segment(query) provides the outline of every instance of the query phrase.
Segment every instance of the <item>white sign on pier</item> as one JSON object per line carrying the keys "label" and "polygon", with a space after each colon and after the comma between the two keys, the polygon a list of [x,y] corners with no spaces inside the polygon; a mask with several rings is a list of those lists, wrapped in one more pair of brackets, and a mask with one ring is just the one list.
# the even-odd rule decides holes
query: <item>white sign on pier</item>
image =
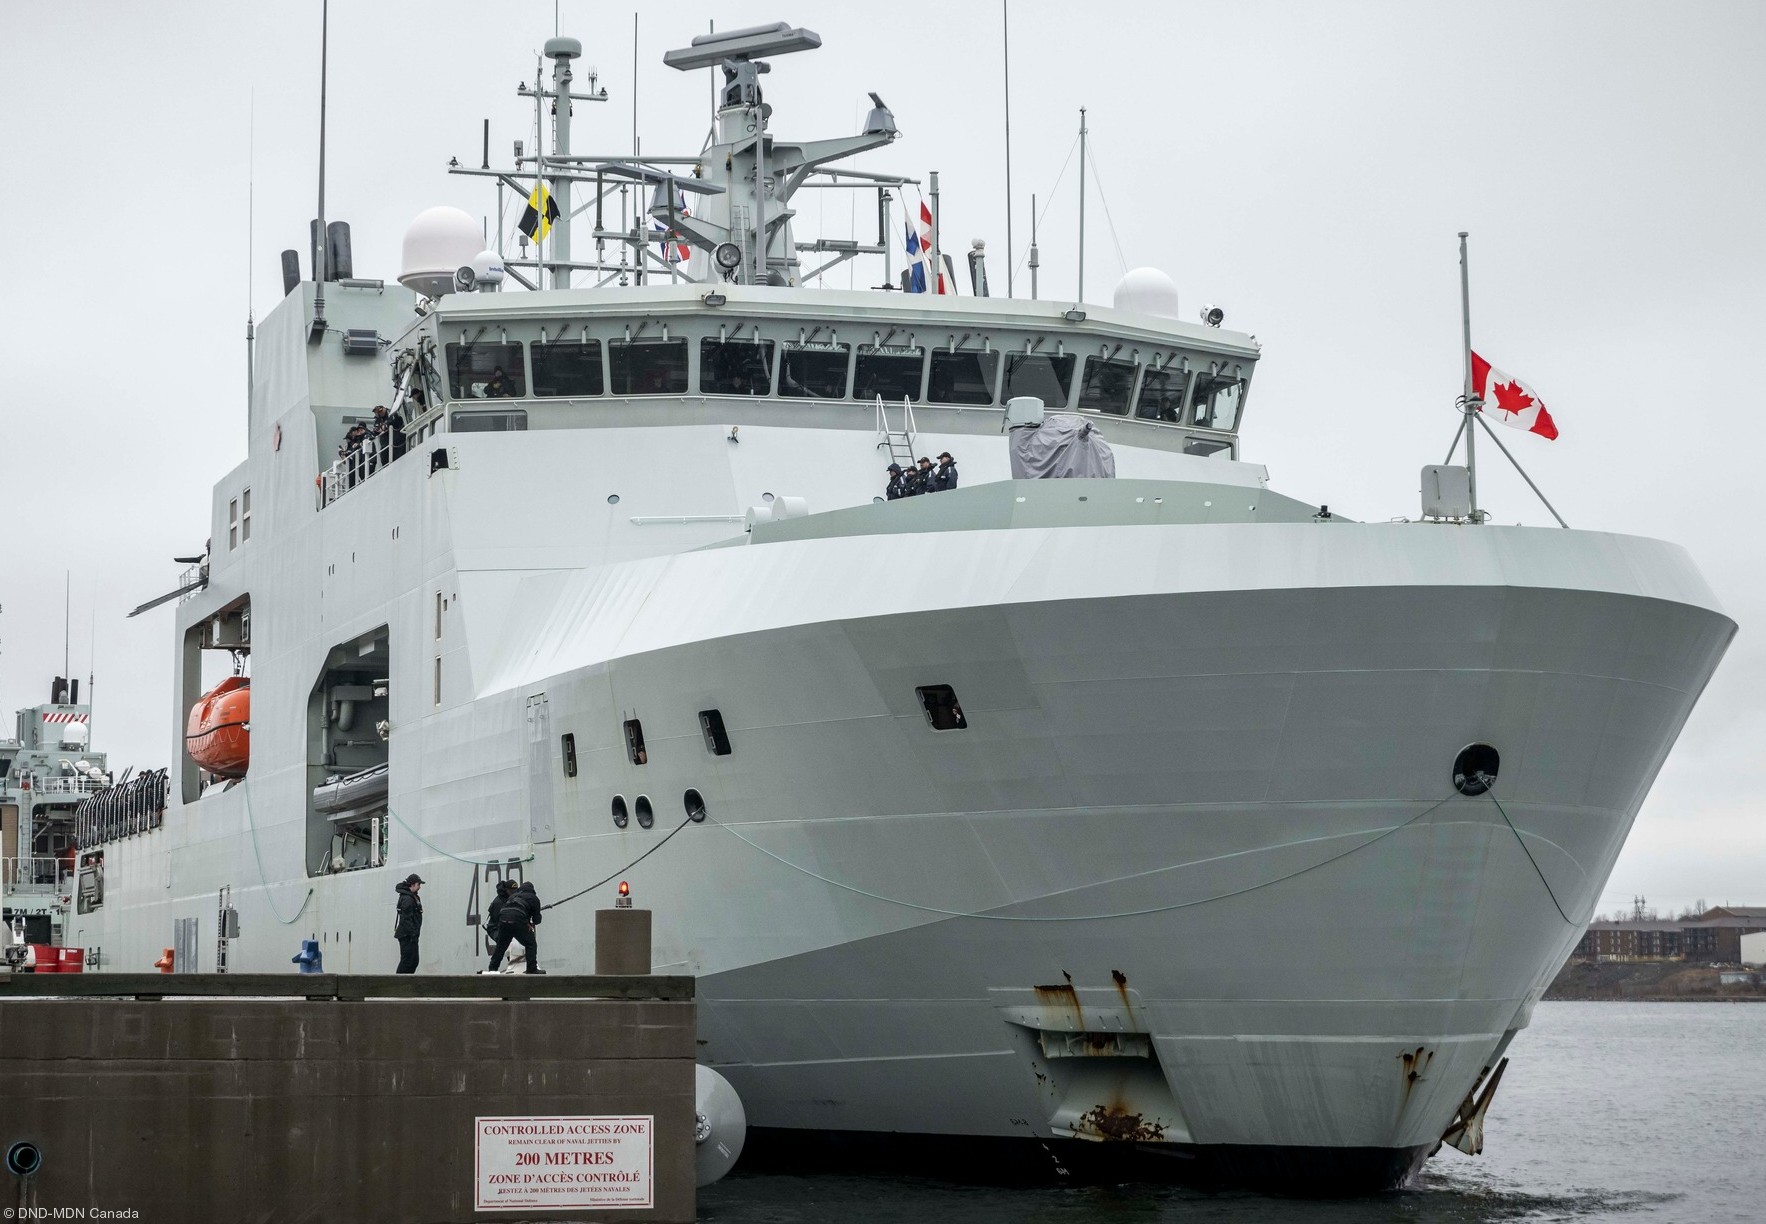
{"label": "white sign on pier", "polygon": [[475,1118],[475,1209],[479,1211],[600,1208],[647,1208],[653,1206],[653,1116],[584,1116]]}

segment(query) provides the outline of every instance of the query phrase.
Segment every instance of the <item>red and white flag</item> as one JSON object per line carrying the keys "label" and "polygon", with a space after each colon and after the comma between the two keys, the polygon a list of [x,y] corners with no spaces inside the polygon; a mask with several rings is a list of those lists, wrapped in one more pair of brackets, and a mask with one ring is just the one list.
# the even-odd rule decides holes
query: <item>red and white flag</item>
{"label": "red and white flag", "polygon": [[1551,416],[1533,389],[1490,363],[1473,351],[1471,355],[1474,394],[1483,401],[1482,412],[1506,425],[1537,434],[1548,439],[1557,439],[1558,431]]}

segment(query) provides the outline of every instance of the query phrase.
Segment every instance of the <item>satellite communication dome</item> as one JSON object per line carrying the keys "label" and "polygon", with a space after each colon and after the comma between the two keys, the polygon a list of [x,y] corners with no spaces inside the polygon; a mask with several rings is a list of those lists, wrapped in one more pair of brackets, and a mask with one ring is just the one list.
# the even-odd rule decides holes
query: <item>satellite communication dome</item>
{"label": "satellite communication dome", "polygon": [[493,286],[501,283],[505,276],[506,272],[503,257],[493,250],[487,249],[474,256],[471,262],[477,281],[482,286]]}
{"label": "satellite communication dome", "polygon": [[462,210],[448,206],[437,206],[424,211],[413,220],[405,233],[399,282],[414,292],[429,297],[438,297],[453,290],[456,270],[471,263],[481,249],[483,240],[479,223]]}
{"label": "satellite communication dome", "polygon": [[[63,727],[61,733],[61,742],[65,744],[86,744],[90,732],[84,723],[70,723]],[[82,767],[87,762],[79,762]]]}
{"label": "satellite communication dome", "polygon": [[1114,289],[1113,306],[1117,309],[1168,318],[1177,318],[1179,313],[1178,288],[1167,274],[1155,268],[1140,267],[1129,270]]}

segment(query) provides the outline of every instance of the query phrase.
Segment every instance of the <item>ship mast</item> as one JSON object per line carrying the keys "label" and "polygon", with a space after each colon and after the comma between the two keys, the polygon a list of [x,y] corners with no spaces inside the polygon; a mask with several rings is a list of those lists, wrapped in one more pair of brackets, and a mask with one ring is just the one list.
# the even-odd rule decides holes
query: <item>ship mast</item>
{"label": "ship mast", "polygon": [[1467,231],[1459,231],[1462,292],[1462,316],[1464,363],[1464,394],[1462,400],[1462,411],[1466,415],[1461,427],[1465,435],[1470,513],[1469,521],[1475,524],[1482,521],[1478,508],[1476,475],[1474,414],[1479,410],[1479,403],[1474,394],[1469,315],[1469,269],[1467,247]]}
{"label": "ship mast", "polygon": [[[554,61],[552,78],[553,126],[552,157],[563,164],[570,156],[570,128],[572,101],[570,87],[573,77],[570,62],[582,54],[581,41],[568,37],[554,37],[546,42],[543,53]],[[567,174],[554,177],[550,190],[557,202],[559,213],[552,244],[552,288],[569,288],[571,272],[571,179]]]}

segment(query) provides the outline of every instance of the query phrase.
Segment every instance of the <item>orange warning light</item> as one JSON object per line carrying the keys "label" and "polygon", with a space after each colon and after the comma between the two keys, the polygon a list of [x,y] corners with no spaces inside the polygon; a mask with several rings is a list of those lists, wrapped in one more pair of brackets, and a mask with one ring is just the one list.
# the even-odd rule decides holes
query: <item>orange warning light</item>
{"label": "orange warning light", "polygon": [[618,886],[618,892],[621,897],[626,897],[630,895],[630,888],[629,883],[625,881],[621,881]]}

